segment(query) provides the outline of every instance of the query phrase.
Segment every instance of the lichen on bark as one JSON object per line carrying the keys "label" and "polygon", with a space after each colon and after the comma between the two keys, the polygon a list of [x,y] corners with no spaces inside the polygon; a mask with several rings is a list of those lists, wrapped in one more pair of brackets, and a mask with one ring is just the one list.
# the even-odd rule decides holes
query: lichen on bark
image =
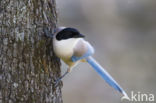
{"label": "lichen on bark", "polygon": [[61,84],[56,88],[54,88],[54,82],[60,75],[60,62],[53,52],[52,41],[50,38],[46,38],[44,35],[43,29],[46,28],[52,33],[55,27],[56,27],[57,19],[55,0],[1,0],[0,3],[0,103],[62,103]]}

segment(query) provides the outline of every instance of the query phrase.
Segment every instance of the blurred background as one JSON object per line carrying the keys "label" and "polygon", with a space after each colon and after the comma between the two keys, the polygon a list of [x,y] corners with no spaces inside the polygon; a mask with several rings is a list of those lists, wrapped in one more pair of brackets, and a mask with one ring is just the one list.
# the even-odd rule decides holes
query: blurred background
{"label": "blurred background", "polygon": [[[94,55],[96,59],[115,79],[125,90],[131,98],[131,91],[144,93],[152,94],[156,95],[156,0],[56,0],[57,2],[58,18],[59,18],[58,22],[59,26],[73,27],[77,28],[82,33],[86,35],[86,39],[95,47],[96,51]],[[73,69],[72,73],[71,73],[63,79],[63,95],[64,103],[124,103],[126,102],[119,99],[123,96],[107,84],[88,64],[81,63]],[[66,65],[62,64],[62,72],[66,71],[67,67]]]}

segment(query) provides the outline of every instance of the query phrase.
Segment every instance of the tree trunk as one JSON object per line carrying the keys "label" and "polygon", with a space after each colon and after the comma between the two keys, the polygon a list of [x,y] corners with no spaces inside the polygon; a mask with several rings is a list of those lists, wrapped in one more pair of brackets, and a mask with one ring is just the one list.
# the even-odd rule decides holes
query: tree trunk
{"label": "tree trunk", "polygon": [[60,75],[60,62],[58,58],[54,55],[52,47],[52,40],[44,36],[44,28],[48,29],[51,32],[53,32],[56,25],[57,20],[55,4],[55,0],[1,0],[0,3],[0,103],[62,103],[62,99],[61,88],[62,84],[58,85],[58,87],[54,88],[54,82]]}

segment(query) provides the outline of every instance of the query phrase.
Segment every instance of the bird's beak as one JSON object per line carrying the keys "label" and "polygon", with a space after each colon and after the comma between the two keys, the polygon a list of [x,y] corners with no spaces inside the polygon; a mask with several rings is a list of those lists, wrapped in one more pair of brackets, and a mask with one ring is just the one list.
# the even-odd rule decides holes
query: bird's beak
{"label": "bird's beak", "polygon": [[78,34],[80,35],[76,35],[76,37],[80,38],[84,38],[86,36],[82,34]]}

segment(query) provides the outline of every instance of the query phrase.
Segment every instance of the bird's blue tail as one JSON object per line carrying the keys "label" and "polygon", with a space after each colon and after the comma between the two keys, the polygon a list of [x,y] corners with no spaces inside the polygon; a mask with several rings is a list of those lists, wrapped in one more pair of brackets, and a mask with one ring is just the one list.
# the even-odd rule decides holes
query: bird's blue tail
{"label": "bird's blue tail", "polygon": [[107,83],[121,93],[126,97],[128,97],[126,93],[120,86],[112,77],[101,65],[96,62],[96,59],[95,61],[93,57],[88,57],[86,60],[94,69]]}

